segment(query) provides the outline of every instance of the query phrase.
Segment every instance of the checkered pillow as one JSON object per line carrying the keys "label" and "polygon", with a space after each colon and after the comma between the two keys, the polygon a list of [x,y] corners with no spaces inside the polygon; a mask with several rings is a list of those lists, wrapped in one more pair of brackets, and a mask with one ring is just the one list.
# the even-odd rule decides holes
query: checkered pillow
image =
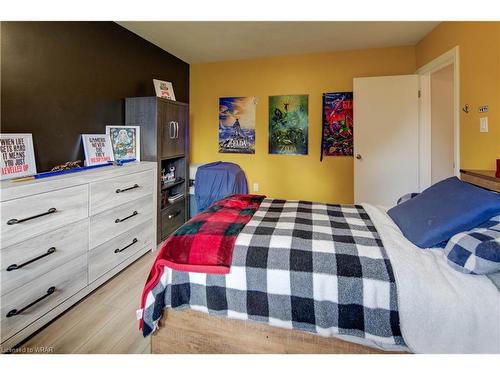
{"label": "checkered pillow", "polygon": [[500,271],[500,215],[492,218],[478,227],[472,230],[459,233],[452,237],[448,242],[444,250],[449,265],[460,272],[474,274],[490,274]]}
{"label": "checkered pillow", "polygon": [[398,205],[407,201],[419,195],[419,193],[409,193],[404,195],[397,200],[397,205]]}

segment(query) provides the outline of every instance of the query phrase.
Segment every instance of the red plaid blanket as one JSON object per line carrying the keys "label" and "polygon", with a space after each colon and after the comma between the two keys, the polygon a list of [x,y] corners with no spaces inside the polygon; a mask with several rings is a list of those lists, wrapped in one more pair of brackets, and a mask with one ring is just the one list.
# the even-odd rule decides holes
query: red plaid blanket
{"label": "red plaid blanket", "polygon": [[[157,284],[163,274],[164,266],[181,271],[220,274],[227,274],[230,270],[234,246],[237,236],[259,207],[265,196],[261,195],[242,195],[236,194],[223,199],[216,202],[205,211],[195,216],[179,228],[162,244],[149,275],[143,291],[141,302],[141,308],[145,307],[145,299],[150,290]],[[142,329],[142,318],[140,324]]]}
{"label": "red plaid blanket", "polygon": [[156,285],[162,274],[164,266],[181,271],[220,274],[229,273],[231,264],[234,246],[237,236],[259,207],[265,196],[259,195],[242,195],[236,194],[218,201],[211,206],[205,211],[197,215],[179,228],[162,244],[149,276],[143,293],[143,297],[147,294],[150,288]]}

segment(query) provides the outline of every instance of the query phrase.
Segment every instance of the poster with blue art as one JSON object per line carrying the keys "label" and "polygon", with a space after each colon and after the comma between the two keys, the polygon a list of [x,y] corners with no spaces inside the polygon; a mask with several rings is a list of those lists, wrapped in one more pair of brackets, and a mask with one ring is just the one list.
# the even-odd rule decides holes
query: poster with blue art
{"label": "poster with blue art", "polygon": [[255,97],[225,97],[219,99],[219,153],[232,153],[255,154],[255,125],[256,103]]}

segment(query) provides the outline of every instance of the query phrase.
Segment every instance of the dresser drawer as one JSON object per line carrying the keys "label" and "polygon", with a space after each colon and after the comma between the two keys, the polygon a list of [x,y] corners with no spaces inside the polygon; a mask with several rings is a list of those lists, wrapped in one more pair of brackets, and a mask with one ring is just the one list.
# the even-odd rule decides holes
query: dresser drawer
{"label": "dresser drawer", "polygon": [[[24,285],[3,296],[2,295],[1,317],[1,341],[4,341],[39,318],[64,301],[82,289],[87,285],[87,270],[86,263],[87,253],[68,262],[63,266],[59,267]],[[12,310],[17,310],[18,314],[7,317]],[[51,287],[56,287],[50,295]]]}
{"label": "dresser drawer", "polygon": [[93,249],[89,253],[89,283],[91,283],[101,276],[121,263],[137,252],[147,247],[151,248],[154,229],[152,219],[131,229],[125,233]]}
{"label": "dresser drawer", "polygon": [[135,173],[107,180],[96,182],[90,184],[90,216],[129,202],[153,193],[154,175],[153,170],[143,172]]}
{"label": "dresser drawer", "polygon": [[90,222],[90,248],[93,248],[113,238],[130,230],[139,224],[152,218],[153,212],[153,196],[151,195],[144,198],[122,205],[118,207],[98,214],[91,217]]}
{"label": "dresser drawer", "polygon": [[21,241],[77,221],[82,219],[88,216],[88,187],[84,185],[49,192],[18,199],[7,201],[1,203],[2,220],[1,225],[1,248],[5,248]]}
{"label": "dresser drawer", "polygon": [[87,252],[88,248],[88,218],[84,220],[68,225],[50,232],[11,246],[0,251],[1,261],[1,295],[5,295],[14,289],[23,285]]}
{"label": "dresser drawer", "polygon": [[165,239],[177,229],[185,222],[185,201],[181,200],[173,204],[167,208],[162,211],[161,216],[161,237],[162,242]]}

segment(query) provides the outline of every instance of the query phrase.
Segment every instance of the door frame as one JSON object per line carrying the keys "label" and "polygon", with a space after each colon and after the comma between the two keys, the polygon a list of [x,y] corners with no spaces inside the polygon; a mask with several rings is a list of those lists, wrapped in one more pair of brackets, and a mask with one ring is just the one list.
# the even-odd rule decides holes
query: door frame
{"label": "door frame", "polygon": [[432,159],[431,144],[431,74],[449,65],[453,65],[453,109],[454,119],[453,123],[454,143],[454,175],[458,177],[460,173],[460,77],[459,54],[459,45],[444,53],[418,69],[416,72],[419,76],[420,87],[419,92],[420,97],[419,104],[419,182],[420,192],[431,185],[431,163]]}

